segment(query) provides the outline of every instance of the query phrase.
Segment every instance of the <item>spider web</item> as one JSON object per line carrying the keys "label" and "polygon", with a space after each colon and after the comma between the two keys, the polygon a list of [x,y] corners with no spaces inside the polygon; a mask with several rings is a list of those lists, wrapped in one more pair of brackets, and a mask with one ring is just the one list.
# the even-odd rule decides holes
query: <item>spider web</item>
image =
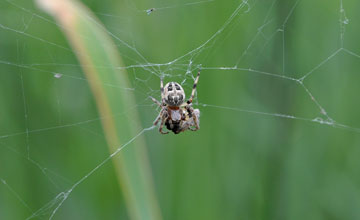
{"label": "spider web", "polygon": [[[160,98],[159,85],[160,77],[181,83],[189,96],[198,68],[202,71],[199,83],[199,95],[195,97],[194,105],[201,110],[203,121],[201,121],[202,130],[208,131],[208,127],[216,127],[218,122],[232,116],[236,123],[247,116],[255,125],[271,119],[277,122],[284,120],[296,121],[302,130],[311,128],[334,129],[334,133],[344,132],[357,138],[360,134],[357,100],[359,89],[356,85],[357,73],[347,66],[358,67],[360,56],[357,46],[355,26],[359,19],[354,8],[359,8],[359,2],[339,0],[323,10],[323,4],[307,0],[283,1],[247,0],[228,2],[225,8],[221,8],[222,3],[218,0],[165,3],[160,2],[143,5],[134,1],[119,2],[123,9],[119,12],[94,11],[106,27],[106,32],[114,39],[126,66],[102,66],[106,68],[127,69],[131,79],[131,88],[124,88],[110,82],[105,85],[123,92],[134,92],[137,98],[136,109],[141,113],[144,129],[117,149],[113,154],[108,154],[99,118],[87,82],[73,53],[60,31],[61,27],[36,7],[33,2],[6,0],[0,3],[1,16],[0,33],[12,38],[12,42],[2,42],[1,47],[12,53],[0,55],[2,94],[1,98],[2,108],[0,122],[11,126],[1,126],[0,142],[2,158],[0,172],[1,194],[5,194],[28,215],[27,219],[40,218],[55,218],[61,209],[70,209],[69,203],[73,204],[77,200],[68,198],[77,191],[87,191],[86,185],[98,171],[111,173],[110,160],[140,136],[158,133],[152,123],[159,111],[149,97]],[[39,197],[38,204],[28,203],[32,200],[9,173],[10,167],[18,170],[21,163],[26,165],[33,176],[34,194]],[[166,23],[159,21],[171,17],[172,13],[184,14],[194,20],[196,11],[207,10],[210,16],[217,13],[227,15],[213,24],[202,18],[195,22],[192,30],[198,28],[196,33],[192,33],[177,20],[170,20]],[[81,157],[89,150],[99,153],[86,168],[72,160],[67,166],[66,156]],[[54,141],[67,137],[69,132],[88,140],[79,144],[60,141],[59,146],[69,145],[65,149],[54,151],[51,146],[58,146]],[[187,48],[179,48],[175,43],[181,38],[167,39],[164,31],[168,28],[175,33],[183,32],[183,39],[190,39]],[[158,45],[148,44],[142,36],[159,39]],[[314,16],[304,17],[304,12],[311,14],[326,13],[323,17],[317,16],[318,20],[311,20]],[[129,113],[121,112],[107,117],[128,117]],[[218,114],[218,118],[209,120],[206,114]],[[310,55],[316,51],[316,56],[299,56],[294,51]],[[236,54],[230,59],[221,58],[226,53]],[[95,142],[91,147],[100,146],[96,148],[86,149],[89,140]],[[39,51],[35,57],[29,57],[30,51]],[[49,84],[45,89],[37,86],[45,82]],[[60,171],[57,164],[63,164],[67,167]],[[36,183],[48,186],[44,189],[39,189]],[[98,10],[106,1],[99,5],[90,4]],[[66,173],[78,165],[77,172]],[[15,99],[8,99],[10,91]],[[54,162],[55,153],[61,155]],[[52,34],[46,33],[47,29],[53,30]],[[149,141],[159,141],[160,136]],[[202,29],[209,24],[212,28]],[[348,88],[345,92],[338,88]],[[159,52],[150,53],[158,48]]]}

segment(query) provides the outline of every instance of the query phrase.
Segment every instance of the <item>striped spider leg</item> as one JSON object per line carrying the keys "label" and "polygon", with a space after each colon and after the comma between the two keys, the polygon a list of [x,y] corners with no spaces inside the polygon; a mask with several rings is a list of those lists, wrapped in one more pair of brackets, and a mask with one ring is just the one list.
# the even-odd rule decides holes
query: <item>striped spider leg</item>
{"label": "striped spider leg", "polygon": [[197,114],[194,113],[194,110],[192,106],[192,102],[195,95],[196,91],[197,84],[200,76],[200,73],[201,69],[198,70],[197,76],[194,83],[191,95],[188,101],[187,102],[185,107],[188,113],[190,118],[192,118],[194,123],[195,129],[190,127],[189,128],[190,130],[195,131],[199,129],[200,127],[199,128],[198,118]]}

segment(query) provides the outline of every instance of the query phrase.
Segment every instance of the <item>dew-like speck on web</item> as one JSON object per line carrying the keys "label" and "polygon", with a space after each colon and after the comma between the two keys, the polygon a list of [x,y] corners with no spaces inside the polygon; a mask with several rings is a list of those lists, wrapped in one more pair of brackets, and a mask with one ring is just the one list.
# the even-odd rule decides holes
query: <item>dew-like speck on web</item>
{"label": "dew-like speck on web", "polygon": [[325,123],[323,118],[319,117],[316,118],[311,121],[316,122],[322,124],[324,124]]}
{"label": "dew-like speck on web", "polygon": [[63,75],[59,73],[55,73],[54,76],[56,78],[61,78],[62,76]]}

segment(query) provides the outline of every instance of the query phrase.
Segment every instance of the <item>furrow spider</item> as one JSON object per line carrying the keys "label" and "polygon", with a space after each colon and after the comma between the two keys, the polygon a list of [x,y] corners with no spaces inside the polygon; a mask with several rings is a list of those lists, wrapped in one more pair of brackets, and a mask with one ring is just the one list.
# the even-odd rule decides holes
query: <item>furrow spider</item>
{"label": "furrow spider", "polygon": [[192,102],[195,95],[196,89],[200,74],[200,70],[199,70],[193,86],[192,92],[190,97],[188,101],[184,103],[185,94],[184,90],[181,85],[176,82],[170,82],[163,86],[163,79],[161,78],[160,84],[161,98],[161,102],[152,97],[150,98],[162,109],[154,122],[155,127],[160,121],[159,132],[162,134],[167,134],[170,132],[164,132],[163,129],[164,123],[166,126],[166,128],[176,134],[178,134],[187,130],[195,131],[199,129],[200,110],[192,108]]}

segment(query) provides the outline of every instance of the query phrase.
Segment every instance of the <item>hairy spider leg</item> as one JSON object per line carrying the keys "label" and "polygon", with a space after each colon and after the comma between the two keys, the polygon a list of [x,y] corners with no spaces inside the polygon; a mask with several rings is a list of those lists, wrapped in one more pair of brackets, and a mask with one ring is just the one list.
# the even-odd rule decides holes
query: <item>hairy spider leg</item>
{"label": "hairy spider leg", "polygon": [[160,107],[162,107],[161,103],[159,101],[154,98],[150,96],[150,97],[154,103],[158,105]]}
{"label": "hairy spider leg", "polygon": [[153,124],[156,126],[160,120],[161,118],[161,112],[157,117]]}
{"label": "hairy spider leg", "polygon": [[199,69],[196,79],[195,79],[191,95],[190,99],[187,102],[186,108],[190,114],[194,122],[195,128],[195,129],[190,128],[190,130],[195,131],[199,129],[198,121],[197,117],[194,113],[194,111],[192,107],[191,108],[191,104],[195,95],[197,84],[199,80],[201,69]]}
{"label": "hairy spider leg", "polygon": [[165,108],[162,108],[159,114],[154,122],[155,127],[159,122],[161,118],[162,120],[162,116],[163,117],[166,115],[165,110],[166,112]]}
{"label": "hairy spider leg", "polygon": [[161,99],[162,104],[166,103],[165,102],[164,92],[163,77],[161,77],[160,84]]}
{"label": "hairy spider leg", "polygon": [[163,127],[167,117],[165,116],[167,115],[163,114],[161,120],[160,127],[159,128],[159,132],[162,134],[167,134],[170,132],[163,132]]}
{"label": "hairy spider leg", "polygon": [[193,115],[193,120],[195,125],[195,129],[190,129],[193,131],[199,130],[200,128],[198,124],[198,120],[196,115],[194,113]]}
{"label": "hairy spider leg", "polygon": [[198,124],[198,119],[195,113],[194,114],[194,109],[190,106],[189,105],[189,110],[191,113],[192,118],[195,126],[195,129],[190,128],[190,130],[195,131],[200,129],[199,125]]}
{"label": "hairy spider leg", "polygon": [[192,103],[193,99],[195,95],[197,85],[200,75],[201,70],[200,68],[197,74],[197,76],[194,83],[190,99],[186,102],[189,104]]}

